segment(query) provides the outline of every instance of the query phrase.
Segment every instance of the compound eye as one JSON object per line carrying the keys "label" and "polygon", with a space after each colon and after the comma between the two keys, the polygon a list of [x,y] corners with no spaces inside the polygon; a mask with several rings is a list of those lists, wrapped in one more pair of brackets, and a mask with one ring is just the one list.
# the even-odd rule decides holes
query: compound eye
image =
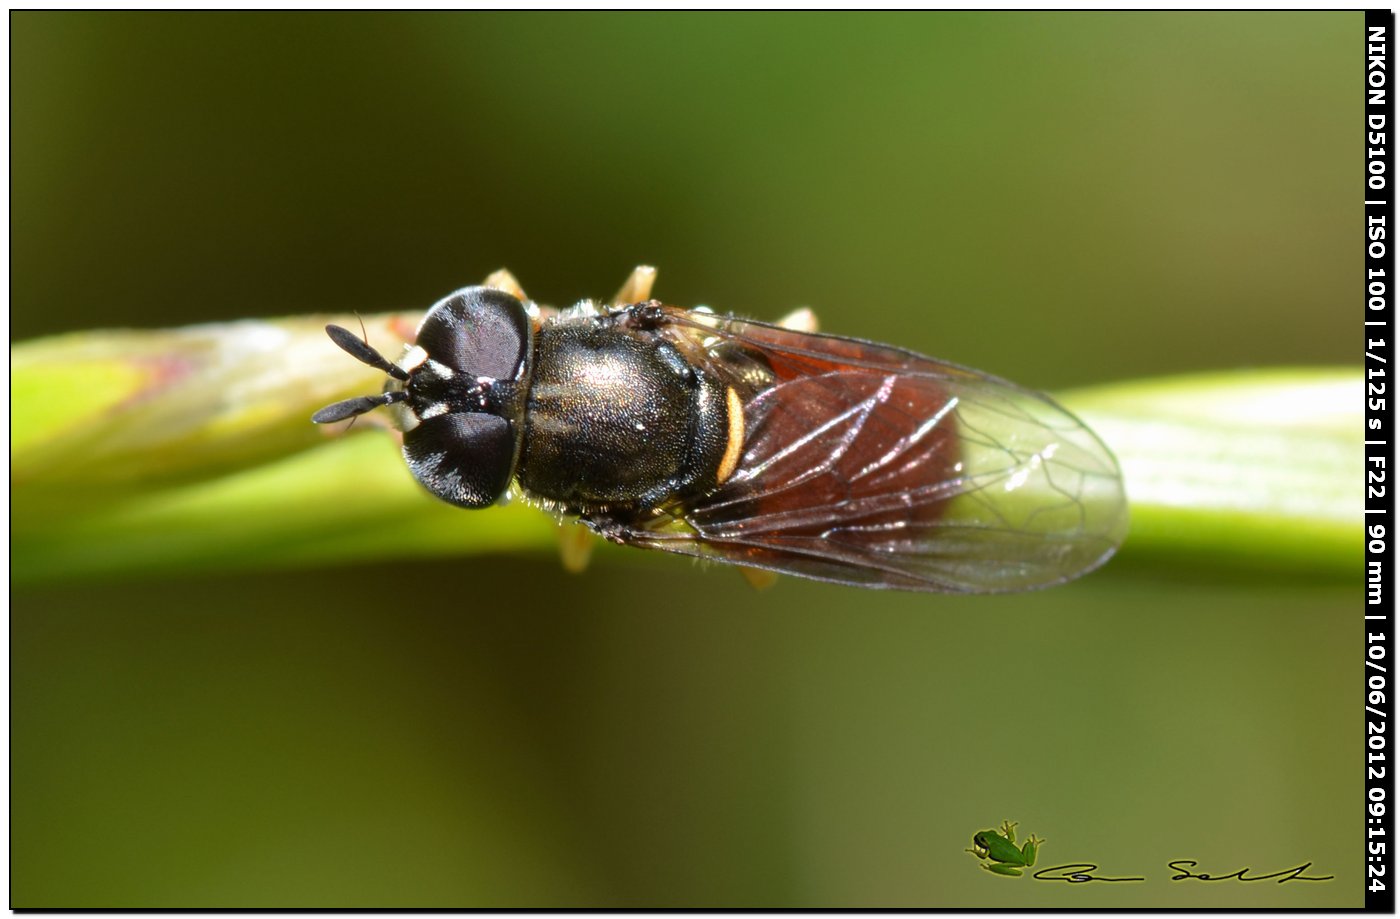
{"label": "compound eye", "polygon": [[499,416],[475,413],[452,413],[429,418],[404,434],[403,454],[415,478],[438,498],[463,508],[478,509],[490,506],[505,492],[512,478],[516,447],[508,422]]}
{"label": "compound eye", "polygon": [[501,380],[514,379],[528,358],[533,333],[523,304],[513,296],[497,289],[476,286],[459,290],[435,304],[422,321],[417,336],[417,345],[425,350],[429,357],[458,373]]}

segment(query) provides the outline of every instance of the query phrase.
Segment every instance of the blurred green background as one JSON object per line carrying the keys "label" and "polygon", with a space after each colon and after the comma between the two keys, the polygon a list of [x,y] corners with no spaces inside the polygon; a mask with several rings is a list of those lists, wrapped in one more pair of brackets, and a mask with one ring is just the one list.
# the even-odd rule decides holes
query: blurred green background
{"label": "blurred green background", "polygon": [[[581,578],[542,553],[305,571],[21,587],[11,595],[12,907],[693,906],[1355,906],[1361,903],[1358,685],[1361,594],[1354,584],[1135,561],[1130,545],[1121,558],[1087,580],[1038,594],[987,598],[882,594],[786,580],[760,595],[730,572],[628,550],[603,551]],[[310,312],[415,308],[505,265],[544,303],[610,294],[636,262],[660,266],[659,296],[767,318],[811,304],[830,331],[894,342],[1047,389],[1200,369],[1356,362],[1362,16],[1358,13],[726,15],[528,14],[152,14],[12,12],[12,340],[91,327],[143,327]],[[1070,885],[990,876],[965,850],[973,834],[1009,819],[1047,839],[1039,866],[1088,861],[1143,884]],[[1327,883],[1171,882],[1166,862],[1184,857],[1212,873],[1277,871],[1311,861]]]}

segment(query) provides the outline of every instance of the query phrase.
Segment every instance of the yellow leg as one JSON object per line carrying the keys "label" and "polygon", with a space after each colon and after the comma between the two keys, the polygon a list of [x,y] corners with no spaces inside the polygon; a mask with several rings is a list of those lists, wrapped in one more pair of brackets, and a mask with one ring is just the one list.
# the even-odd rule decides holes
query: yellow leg
{"label": "yellow leg", "polygon": [[525,293],[519,282],[511,272],[505,269],[500,269],[487,276],[483,286],[494,288],[510,294],[523,302],[527,300]]}
{"label": "yellow leg", "polygon": [[739,571],[752,588],[759,591],[767,590],[777,583],[779,575],[775,572],[765,569],[740,566]]}
{"label": "yellow leg", "polygon": [[814,333],[818,331],[819,325],[816,315],[810,308],[802,307],[791,312],[778,320],[776,324],[781,327],[790,330],[808,333]]}
{"label": "yellow leg", "polygon": [[637,266],[612,299],[612,306],[628,305],[650,299],[652,289],[656,275],[656,269],[651,266]]}
{"label": "yellow leg", "polygon": [[575,522],[570,521],[557,524],[561,561],[565,570],[574,574],[582,573],[588,566],[594,546],[594,538],[591,532],[584,526]]}

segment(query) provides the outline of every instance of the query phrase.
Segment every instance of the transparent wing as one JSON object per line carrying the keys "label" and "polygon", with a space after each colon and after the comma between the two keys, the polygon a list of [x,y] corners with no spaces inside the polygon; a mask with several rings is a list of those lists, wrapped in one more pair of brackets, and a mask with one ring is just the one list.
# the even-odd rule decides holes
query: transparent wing
{"label": "transparent wing", "polygon": [[1116,550],[1127,530],[1127,510],[1120,474],[1111,452],[1082,423],[1046,396],[977,372],[883,345],[813,334],[666,307],[660,331],[740,393],[745,415],[745,448],[736,470],[714,493],[627,528],[621,536],[629,543],[846,584],[948,592],[1001,592],[1038,588],[1063,582],[1099,566]]}

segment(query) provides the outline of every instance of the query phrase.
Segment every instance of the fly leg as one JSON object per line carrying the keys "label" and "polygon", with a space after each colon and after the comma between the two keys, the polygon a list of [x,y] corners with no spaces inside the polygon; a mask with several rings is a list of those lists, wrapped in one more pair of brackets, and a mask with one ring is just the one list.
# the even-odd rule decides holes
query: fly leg
{"label": "fly leg", "polygon": [[557,313],[555,309],[538,305],[529,299],[519,282],[511,272],[505,269],[499,269],[488,276],[483,283],[484,286],[505,292],[518,299],[524,304],[532,326],[538,332],[546,320]]}
{"label": "fly leg", "polygon": [[628,278],[614,296],[611,302],[613,306],[625,306],[649,300],[656,275],[656,268],[644,265],[636,267]]}
{"label": "fly leg", "polygon": [[520,283],[511,272],[503,268],[491,273],[484,281],[484,286],[505,292],[525,303],[528,299]]}
{"label": "fly leg", "polygon": [[592,532],[580,521],[565,520],[556,523],[556,527],[562,567],[571,574],[581,573],[588,567],[595,544]]}
{"label": "fly leg", "polygon": [[778,320],[775,324],[782,328],[810,334],[819,331],[819,323],[816,315],[809,307],[801,307],[790,312]]}

